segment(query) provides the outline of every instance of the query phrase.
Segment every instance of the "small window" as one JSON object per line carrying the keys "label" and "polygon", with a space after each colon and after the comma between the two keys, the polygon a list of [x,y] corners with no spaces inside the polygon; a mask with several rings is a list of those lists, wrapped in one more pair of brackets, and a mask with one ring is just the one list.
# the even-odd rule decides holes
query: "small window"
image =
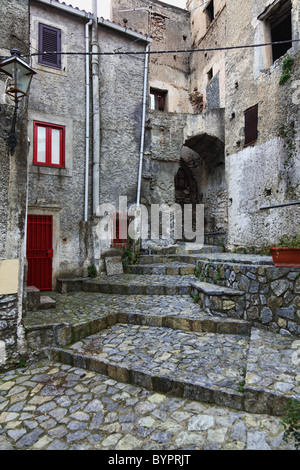
{"label": "small window", "polygon": [[33,159],[33,164],[56,167],[65,167],[65,127],[58,125],[38,122],[34,122],[34,136]]}
{"label": "small window", "polygon": [[291,0],[277,0],[264,11],[258,18],[260,20],[264,22],[265,34],[267,42],[285,42],[281,44],[273,44],[269,46],[270,50],[270,58],[271,62],[268,66],[286,53],[292,46],[292,36],[292,4]]}
{"label": "small window", "polygon": [[212,22],[213,21],[215,16],[214,11],[214,0],[211,0],[208,4],[205,10],[207,19],[207,24],[208,28],[209,26]]}
{"label": "small window", "polygon": [[41,64],[61,69],[61,30],[41,23],[39,23],[39,52],[47,53],[39,55],[38,62]]}
{"label": "small window", "polygon": [[257,140],[258,134],[258,129],[257,131],[258,123],[258,105],[252,107],[245,111],[245,145],[248,145],[255,142]]}
{"label": "small window", "polygon": [[212,80],[213,76],[213,69],[211,68],[207,74],[208,83],[209,82]]}
{"label": "small window", "polygon": [[[291,15],[291,11],[288,11],[285,17],[281,17],[276,21],[270,23],[271,31],[271,35],[272,43],[284,41],[288,41],[292,39],[292,28]],[[272,44],[273,63],[279,58],[285,54],[292,46],[291,42],[280,44]]]}
{"label": "small window", "polygon": [[165,91],[160,90],[150,89],[150,109],[155,110],[162,111],[166,111],[166,104],[167,92]]}

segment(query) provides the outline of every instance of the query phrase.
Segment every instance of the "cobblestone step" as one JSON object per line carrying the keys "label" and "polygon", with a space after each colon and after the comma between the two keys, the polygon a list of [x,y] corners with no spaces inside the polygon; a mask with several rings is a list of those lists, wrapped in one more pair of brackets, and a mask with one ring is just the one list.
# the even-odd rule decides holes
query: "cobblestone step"
{"label": "cobblestone step", "polygon": [[191,292],[191,282],[196,279],[194,276],[149,275],[148,275],[122,274],[124,275],[102,276],[95,279],[83,282],[81,286],[81,289],[86,292],[98,292],[112,294],[143,295],[189,295]]}
{"label": "cobblestone step", "polygon": [[64,349],[58,348],[52,348],[52,359],[71,365],[107,375],[113,379],[140,386],[150,390],[204,402],[228,406],[239,410],[243,409],[243,395],[239,390],[245,368],[249,343],[249,338],[244,336],[189,332],[161,327],[161,328],[136,325],[117,324]]}
{"label": "cobblestone step", "polygon": [[191,283],[192,289],[191,296],[196,296],[199,304],[205,311],[213,315],[225,315],[229,317],[239,318],[243,318],[246,303],[244,298],[245,294],[244,292],[233,288],[213,284],[206,282],[195,281]]}
{"label": "cobblestone step", "polygon": [[171,275],[194,275],[195,271],[195,265],[186,263],[174,262],[164,263],[145,264],[147,265],[141,264],[133,265],[126,267],[126,272],[133,274],[139,274],[143,275],[148,274]]}
{"label": "cobblestone step", "polygon": [[194,451],[205,450],[296,450],[293,440],[285,441],[280,417],[255,414],[181,398],[146,390],[141,387],[123,383],[93,372],[56,362],[43,360],[5,373],[0,376],[0,450],[103,450],[120,453],[122,451],[151,451],[158,455],[168,449],[182,455],[182,450]]}
{"label": "cobblestone step", "polygon": [[250,335],[250,323],[245,321],[211,316],[206,314],[199,305],[193,302],[190,296],[137,296],[115,295],[79,292],[67,295],[55,294],[57,306],[56,310],[28,312],[24,319],[24,323],[27,342],[33,351],[39,349],[51,347],[54,345],[65,346],[98,332],[112,325],[120,322],[130,324],[166,327],[188,331],[246,335]]}
{"label": "cobblestone step", "polygon": [[290,399],[300,400],[299,373],[299,360],[294,359],[299,347],[298,341],[269,332],[253,329],[250,339],[248,336],[190,332],[162,327],[154,327],[122,324],[118,323],[96,334],[86,338],[66,348],[51,348],[51,360],[59,361],[74,367],[78,367],[106,375],[115,380],[143,387],[149,390],[208,403],[229,407],[234,409],[279,416],[284,413]]}

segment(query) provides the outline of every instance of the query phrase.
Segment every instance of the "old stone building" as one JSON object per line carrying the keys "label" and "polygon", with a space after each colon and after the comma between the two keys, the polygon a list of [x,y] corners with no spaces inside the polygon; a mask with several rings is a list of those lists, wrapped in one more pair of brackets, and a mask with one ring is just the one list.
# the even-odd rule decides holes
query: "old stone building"
{"label": "old stone building", "polygon": [[[100,219],[99,204],[110,204],[118,208],[119,196],[126,196],[129,204],[135,204],[138,178],[144,73],[144,56],[84,55],[86,51],[110,52],[120,50],[144,51],[148,43],[145,37],[109,21],[99,19],[94,34],[93,15],[58,2],[36,1],[32,0],[30,4],[31,20],[31,51],[35,52],[52,45],[50,37],[57,42],[61,55],[32,55],[32,66],[38,72],[32,84],[32,94],[29,113],[29,134],[31,145],[29,160],[28,243],[33,243],[28,249],[28,255],[39,248],[49,250],[49,259],[39,261],[43,266],[29,259],[29,285],[35,285],[39,282],[38,288],[52,290],[58,276],[84,275],[88,265],[92,264],[103,269],[103,253],[110,250],[110,240],[100,240],[97,231]],[[49,236],[45,241],[49,246],[38,246],[44,241],[35,239],[35,234],[42,238],[43,225],[48,224]],[[54,140],[58,150],[58,156],[51,155],[50,142],[53,150]]]}
{"label": "old stone building", "polygon": [[[205,2],[199,0],[187,1],[187,12],[161,2],[141,0],[133,3],[125,0],[114,0],[112,4],[113,17],[134,28],[140,28],[154,38],[151,50],[171,51],[186,49],[187,53],[154,54],[151,58],[148,89],[149,101],[144,166],[143,199],[146,204],[184,202],[202,203],[205,207],[205,242],[214,244],[222,243],[229,249],[240,247],[260,247],[277,242],[282,235],[299,233],[299,206],[294,205],[265,210],[260,208],[299,201],[299,66],[299,1],[227,2],[223,0],[212,0]],[[151,109],[152,84],[157,82],[165,63],[168,76],[159,91],[165,95],[165,109]],[[185,102],[177,100],[176,107],[168,106],[169,95],[174,96],[174,84],[179,83],[177,63],[182,65],[185,86],[180,95]],[[281,85],[282,67],[290,58],[293,63],[290,78]],[[154,26],[154,22],[160,16],[160,36]],[[280,45],[265,45],[277,41],[287,41]],[[190,23],[186,29],[183,25],[188,18]]]}

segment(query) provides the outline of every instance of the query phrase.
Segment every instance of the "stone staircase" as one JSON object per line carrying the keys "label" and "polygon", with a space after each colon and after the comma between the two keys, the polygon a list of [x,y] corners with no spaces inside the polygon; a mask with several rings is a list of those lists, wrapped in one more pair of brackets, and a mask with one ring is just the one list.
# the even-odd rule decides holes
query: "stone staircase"
{"label": "stone staircase", "polygon": [[43,294],[42,296],[40,290],[34,286],[28,286],[26,289],[26,310],[29,311],[33,311],[50,309],[55,308],[56,304],[55,300],[49,296]]}
{"label": "stone staircase", "polygon": [[[142,255],[138,265],[128,267],[124,274],[85,279],[59,280],[57,284],[58,291],[63,294],[94,294],[106,299],[111,306],[101,319],[76,326],[64,323],[60,328],[56,325],[55,345],[49,349],[52,359],[107,375],[114,379],[160,392],[256,413],[282,415],[290,399],[300,400],[298,324],[292,318],[278,317],[281,322],[270,316],[273,312],[269,299],[286,295],[285,302],[292,301],[288,293],[297,291],[297,270],[275,270],[269,257],[240,256],[221,252],[215,247],[205,247],[203,252],[146,254]],[[276,304],[274,310],[283,309],[284,315],[291,306],[282,302],[280,307]],[[114,302],[123,299],[118,309],[113,310]],[[280,293],[274,294],[275,287],[280,288]],[[271,292],[263,292],[267,285]],[[288,285],[282,283],[288,279]]]}

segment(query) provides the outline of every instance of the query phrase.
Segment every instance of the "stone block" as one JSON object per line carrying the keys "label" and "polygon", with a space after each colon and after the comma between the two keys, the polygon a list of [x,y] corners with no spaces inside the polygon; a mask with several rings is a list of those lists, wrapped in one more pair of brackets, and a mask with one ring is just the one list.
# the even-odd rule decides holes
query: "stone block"
{"label": "stone block", "polygon": [[223,303],[223,310],[230,310],[235,308],[235,302],[230,300],[224,300]]}
{"label": "stone block", "polygon": [[40,305],[40,290],[34,286],[28,286],[26,290],[27,290],[26,309],[30,311],[38,310]]}
{"label": "stone block", "polygon": [[108,276],[113,275],[119,274],[123,274],[123,267],[122,260],[120,256],[116,256],[114,257],[108,257],[105,259],[106,273]]}
{"label": "stone block", "polygon": [[288,307],[278,308],[276,312],[278,316],[294,320],[295,307],[292,305]]}

